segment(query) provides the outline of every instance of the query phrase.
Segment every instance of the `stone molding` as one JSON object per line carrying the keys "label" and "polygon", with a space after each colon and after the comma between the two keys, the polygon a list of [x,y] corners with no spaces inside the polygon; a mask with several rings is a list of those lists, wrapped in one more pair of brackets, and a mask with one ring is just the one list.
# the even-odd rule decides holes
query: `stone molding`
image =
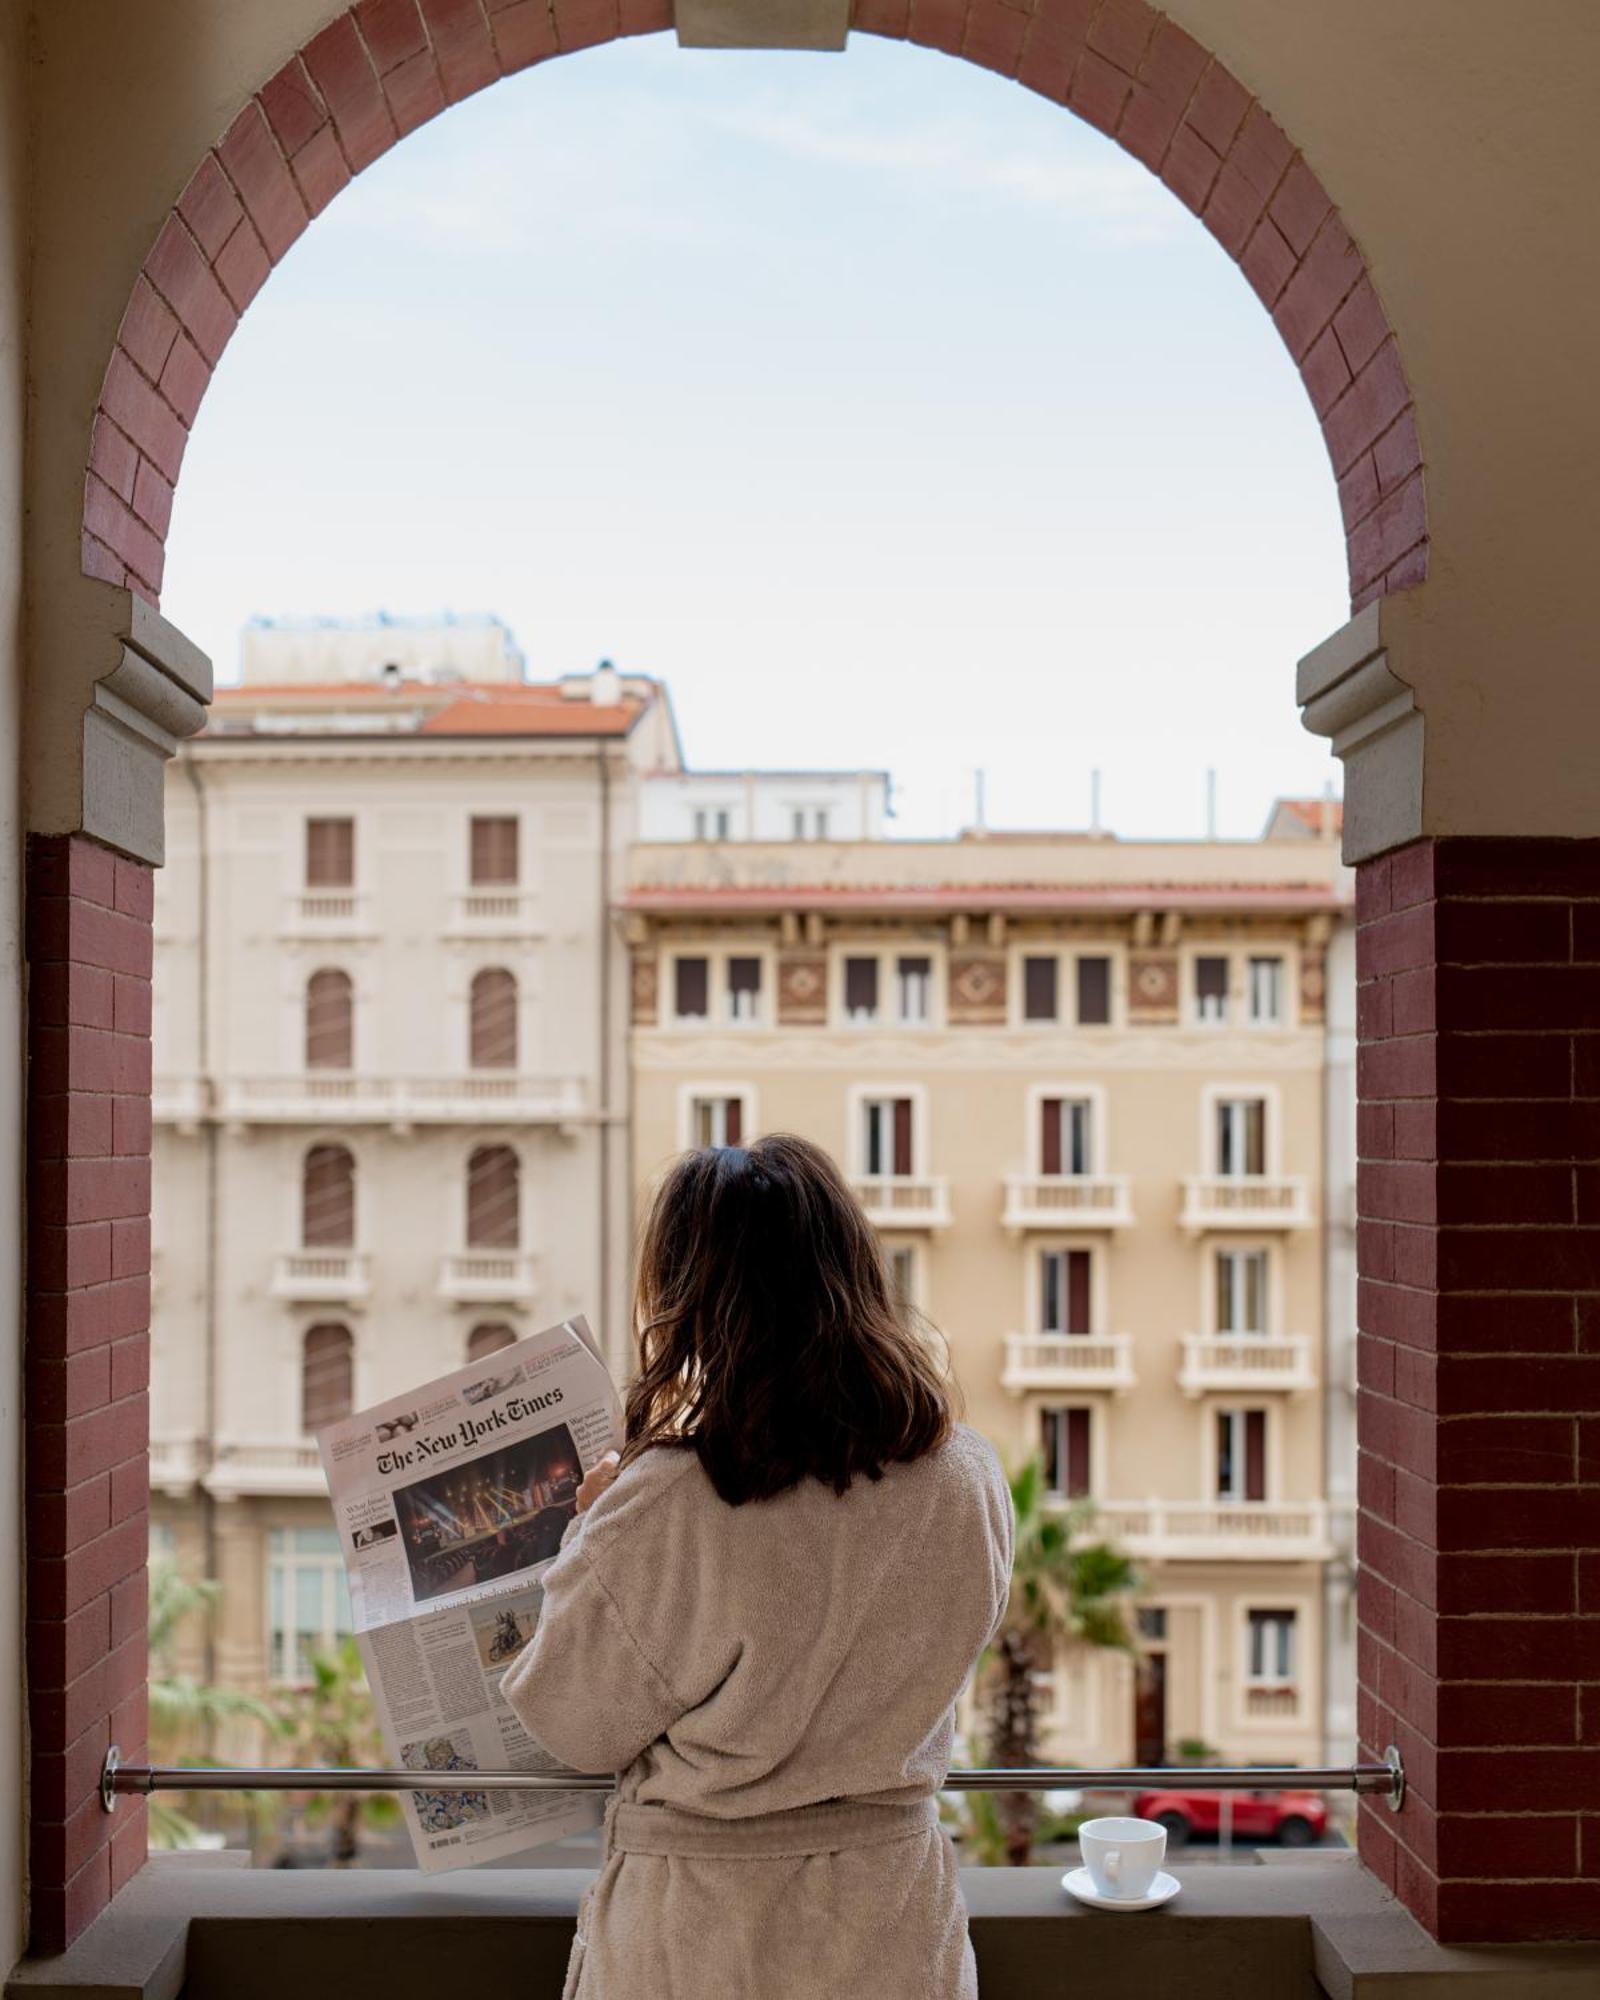
{"label": "stone molding", "polygon": [[84,714],[82,744],[82,831],[126,856],[158,865],[164,860],[164,771],[180,740],[202,729],[213,690],[212,664],[205,655],[139,596],[130,594],[120,660],[112,671],[93,684],[91,705]]}
{"label": "stone molding", "polygon": [[1342,858],[1350,864],[1368,860],[1422,836],[1425,763],[1425,724],[1412,690],[1391,669],[1384,630],[1385,599],[1374,600],[1298,663],[1296,691],[1304,725],[1311,733],[1327,737],[1346,769]]}
{"label": "stone molding", "polygon": [[850,22],[850,0],[676,0],[675,22],[680,48],[776,49],[842,52],[846,46]]}

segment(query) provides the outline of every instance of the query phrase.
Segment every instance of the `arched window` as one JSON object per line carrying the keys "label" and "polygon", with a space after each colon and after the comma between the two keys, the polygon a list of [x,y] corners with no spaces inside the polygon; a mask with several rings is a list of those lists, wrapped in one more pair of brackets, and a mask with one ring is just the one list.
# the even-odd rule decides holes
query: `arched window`
{"label": "arched window", "polygon": [[314,1325],[305,1334],[302,1359],[302,1430],[308,1434],[350,1415],[353,1397],[353,1339],[347,1327],[333,1322]]}
{"label": "arched window", "polygon": [[308,1069],[353,1069],[353,986],[350,976],[342,970],[327,968],[315,971],[307,982],[305,1012],[305,1061]]}
{"label": "arched window", "polygon": [[470,1062],[473,1069],[514,1069],[518,1053],[517,983],[513,973],[499,967],[480,970],[473,978],[470,991]]}
{"label": "arched window", "polygon": [[520,1246],[520,1166],[516,1152],[506,1145],[490,1145],[475,1149],[468,1162],[466,1235],[468,1248],[515,1249]]}
{"label": "arched window", "polygon": [[514,1343],[516,1336],[514,1330],[504,1323],[481,1323],[470,1330],[467,1346],[467,1362],[472,1363],[483,1359]]}
{"label": "arched window", "polygon": [[308,1149],[302,1168],[302,1246],[308,1248],[351,1248],[355,1240],[355,1161],[348,1148],[337,1144],[320,1144]]}

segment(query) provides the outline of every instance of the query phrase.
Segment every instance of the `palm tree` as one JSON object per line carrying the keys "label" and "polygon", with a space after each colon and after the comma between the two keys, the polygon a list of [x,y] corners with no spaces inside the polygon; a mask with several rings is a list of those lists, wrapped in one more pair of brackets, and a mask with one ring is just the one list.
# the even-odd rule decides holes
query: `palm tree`
{"label": "palm tree", "polygon": [[[203,1767],[215,1761],[208,1752],[220,1725],[245,1719],[275,1730],[277,1719],[266,1703],[243,1690],[217,1687],[176,1671],[173,1655],[180,1630],[189,1619],[208,1614],[221,1594],[217,1582],[184,1579],[171,1558],[155,1558],[149,1564],[148,1642],[151,1668],[149,1687],[149,1730],[152,1761]],[[197,1843],[202,1829],[179,1806],[162,1797],[152,1797],[149,1808],[150,1843],[159,1848],[187,1848]]]}
{"label": "palm tree", "polygon": [[[1134,1643],[1128,1604],[1140,1581],[1131,1560],[1102,1540],[1086,1538],[1094,1514],[1091,1506],[1081,1502],[1064,1510],[1047,1504],[1042,1463],[1035,1457],[1010,1478],[1015,1524],[1015,1543],[1009,1603],[988,1654],[990,1764],[1018,1768],[1041,1764],[1036,1677],[1051,1667],[1062,1647],[1081,1646],[1131,1651]],[[1028,1864],[1039,1810],[1036,1793],[1000,1793],[988,1816],[990,1841],[998,1839],[1011,1866]]]}

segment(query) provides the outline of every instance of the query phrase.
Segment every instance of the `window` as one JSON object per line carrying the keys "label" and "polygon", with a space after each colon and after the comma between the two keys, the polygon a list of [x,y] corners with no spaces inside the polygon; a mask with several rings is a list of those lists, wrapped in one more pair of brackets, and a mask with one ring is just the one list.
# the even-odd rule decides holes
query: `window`
{"label": "window", "polygon": [[1040,1332],[1049,1335],[1086,1335],[1090,1333],[1092,1317],[1091,1252],[1086,1249],[1057,1249],[1040,1252]]}
{"label": "window", "polygon": [[302,1684],[312,1680],[312,1656],[331,1652],[353,1629],[344,1562],[336,1529],[318,1528],[274,1528],[269,1535],[268,1568],[268,1676],[276,1683]]}
{"label": "window", "polygon": [[468,1363],[480,1361],[513,1344],[517,1338],[513,1328],[503,1323],[483,1323],[472,1327],[468,1337],[466,1357]]}
{"label": "window", "polygon": [[467,1205],[466,1228],[467,1247],[475,1249],[517,1249],[520,1245],[520,1165],[515,1150],[503,1144],[478,1147],[470,1156],[467,1169]]}
{"label": "window", "polygon": [[891,1294],[896,1302],[907,1307],[915,1307],[918,1297],[918,1283],[917,1256],[915,1245],[898,1244],[889,1247],[886,1253]]}
{"label": "window", "polygon": [[1136,1612],[1136,1625],[1139,1638],[1144,1641],[1157,1644],[1165,1643],[1168,1636],[1168,1615],[1166,1607],[1156,1606],[1140,1606]]}
{"label": "window", "polygon": [[1043,956],[1029,956],[1024,959],[1024,1020],[1053,1022],[1058,1018],[1059,996],[1059,965],[1055,955]]}
{"label": "window", "polygon": [[1044,1176],[1087,1175],[1093,1171],[1092,1107],[1089,1100],[1046,1097],[1039,1102],[1039,1173]]}
{"label": "window", "polygon": [[845,1010],[850,1023],[869,1023],[877,1020],[879,1007],[879,962],[875,956],[849,956],[844,961]]}
{"label": "window", "polygon": [[759,1018],[761,990],[761,960],[753,956],[735,956],[727,960],[726,1016],[729,1021],[752,1022]]}
{"label": "window", "polygon": [[709,960],[702,956],[677,957],[674,963],[674,1014],[680,1020],[706,1020],[709,1014]]}
{"label": "window", "polygon": [[1091,1413],[1087,1407],[1045,1408],[1040,1412],[1042,1455],[1047,1490],[1052,1494],[1071,1499],[1086,1497],[1091,1491],[1090,1469]]}
{"label": "window", "polygon": [[318,1144],[306,1153],[302,1170],[302,1246],[306,1248],[351,1248],[355,1240],[355,1163],[351,1152],[341,1144]]}
{"label": "window", "polygon": [[1220,1334],[1264,1335],[1268,1329],[1267,1288],[1268,1271],[1266,1251],[1256,1250],[1218,1250],[1215,1257],[1216,1290],[1215,1311],[1216,1331]]}
{"label": "window", "polygon": [[469,1058],[472,1069],[515,1069],[518,1057],[518,989],[514,974],[502,968],[486,968],[475,974],[470,987]]}
{"label": "window", "polygon": [[1216,1411],[1216,1498],[1226,1501],[1260,1501],[1266,1499],[1266,1413],[1261,1410],[1224,1409]]}
{"label": "window", "polygon": [[1111,960],[1104,956],[1080,956],[1076,961],[1076,991],[1077,1021],[1080,1026],[1109,1024],[1111,1019]]}
{"label": "window", "polygon": [[696,1096],[690,1101],[689,1144],[695,1148],[718,1147],[736,1147],[743,1143],[743,1101],[737,1096]]}
{"label": "window", "polygon": [[1262,1098],[1219,1099],[1215,1106],[1216,1172],[1220,1177],[1260,1176],[1266,1172],[1266,1102]]}
{"label": "window", "polygon": [[796,807],[791,810],[791,837],[797,841],[806,839],[825,840],[829,837],[830,810],[825,807]]}
{"label": "window", "polygon": [[347,1327],[339,1324],[317,1324],[307,1330],[302,1349],[301,1428],[308,1435],[349,1415],[353,1405],[353,1339]]}
{"label": "window", "polygon": [[475,887],[515,886],[519,880],[519,822],[515,816],[474,816],[470,823],[470,882]]}
{"label": "window", "polygon": [[1202,956],[1194,959],[1194,976],[1195,1014],[1198,1021],[1210,1023],[1226,1022],[1228,1010],[1229,982],[1229,960],[1221,956]]}
{"label": "window", "polygon": [[864,1099],[861,1106],[861,1171],[866,1177],[909,1176],[914,1173],[913,1122],[913,1102],[909,1097]]}
{"label": "window", "polygon": [[1248,1647],[1247,1678],[1248,1682],[1281,1685],[1292,1684],[1296,1678],[1297,1630],[1297,1613],[1291,1609],[1269,1610],[1250,1609],[1248,1613]]}
{"label": "window", "polygon": [[932,1016],[932,961],[926,956],[900,956],[895,963],[896,1018],[903,1024],[927,1023]]}
{"label": "window", "polygon": [[693,815],[694,837],[697,841],[725,841],[729,839],[731,830],[731,811],[724,807],[695,808]]}
{"label": "window", "polygon": [[1283,961],[1280,956],[1251,957],[1248,962],[1248,1001],[1250,1022],[1260,1025],[1277,1025],[1283,1020]]}
{"label": "window", "polygon": [[354,887],[354,821],[348,817],[334,818],[313,817],[306,820],[305,884],[308,889]]}
{"label": "window", "polygon": [[305,1062],[308,1069],[350,1070],[353,1066],[353,981],[343,970],[325,968],[313,973],[307,982],[305,1004]]}

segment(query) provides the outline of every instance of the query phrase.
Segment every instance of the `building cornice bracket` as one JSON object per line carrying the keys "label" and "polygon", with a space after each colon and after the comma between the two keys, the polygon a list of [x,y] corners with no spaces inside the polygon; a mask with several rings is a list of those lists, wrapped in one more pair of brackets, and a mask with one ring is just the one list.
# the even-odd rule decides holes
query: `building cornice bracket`
{"label": "building cornice bracket", "polygon": [[1383,624],[1384,598],[1363,607],[1347,624],[1302,659],[1297,668],[1297,695],[1306,729],[1327,739],[1346,768],[1342,858],[1352,864],[1419,838],[1423,828],[1424,721],[1411,689],[1391,669]]}
{"label": "building cornice bracket", "polygon": [[92,686],[92,700],[83,717],[83,831],[126,855],[159,865],[164,859],[164,769],[181,741],[202,729],[213,690],[211,663],[188,639],[140,598],[126,595],[127,614],[118,663]]}

